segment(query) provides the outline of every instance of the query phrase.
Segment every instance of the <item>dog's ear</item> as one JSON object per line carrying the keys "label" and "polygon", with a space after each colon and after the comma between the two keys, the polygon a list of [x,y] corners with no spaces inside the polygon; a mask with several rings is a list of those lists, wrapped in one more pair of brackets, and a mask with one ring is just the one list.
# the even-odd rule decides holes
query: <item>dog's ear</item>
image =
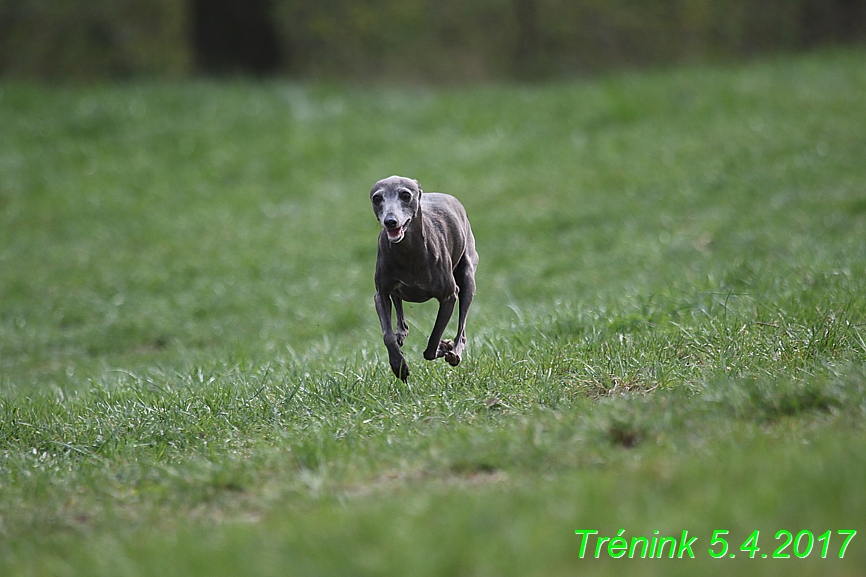
{"label": "dog's ear", "polygon": [[419,193],[423,195],[423,191],[418,181],[414,179],[413,180],[413,181],[416,185]]}

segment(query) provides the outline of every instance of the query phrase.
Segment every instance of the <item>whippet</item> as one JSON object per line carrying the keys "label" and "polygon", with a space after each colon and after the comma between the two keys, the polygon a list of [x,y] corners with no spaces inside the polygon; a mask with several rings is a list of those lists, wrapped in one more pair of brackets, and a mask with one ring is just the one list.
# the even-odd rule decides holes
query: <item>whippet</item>
{"label": "whippet", "polygon": [[[382,226],[378,241],[378,254],[375,272],[375,305],[380,321],[391,368],[397,378],[407,381],[409,369],[401,349],[409,330],[404,316],[403,301],[424,302],[432,298],[439,300],[439,310],[424,355],[427,361],[442,357],[452,366],[458,366],[466,343],[465,328],[466,317],[475,292],[475,273],[479,260],[471,227],[464,208],[455,197],[440,193],[424,193],[416,180],[393,175],[376,183],[370,193],[373,210]],[[451,317],[459,296],[458,328],[454,341],[441,339]],[[392,302],[396,313],[396,332],[392,326],[391,311]]]}

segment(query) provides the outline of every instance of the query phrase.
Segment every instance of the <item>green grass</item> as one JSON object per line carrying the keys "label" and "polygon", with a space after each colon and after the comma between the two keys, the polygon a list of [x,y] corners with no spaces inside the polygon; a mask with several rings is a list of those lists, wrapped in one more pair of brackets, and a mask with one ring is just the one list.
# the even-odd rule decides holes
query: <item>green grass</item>
{"label": "green grass", "polygon": [[[860,575],[866,562],[866,78],[864,52],[841,51],[767,60],[736,68],[689,68],[547,85],[438,89],[203,82],[55,88],[5,83],[0,90],[0,575],[568,575],[579,574],[698,575]],[[455,193],[467,206],[481,255],[466,358],[456,369],[420,357],[435,314],[435,303],[408,306],[408,386],[391,376],[372,302],[377,225],[366,194],[374,181],[393,173],[416,177],[426,189]],[[606,536],[692,535],[696,559],[611,559],[579,558],[581,528]],[[834,531],[826,560],[816,550],[806,559],[749,559],[739,546],[759,528],[761,553],[773,554],[776,531]],[[711,559],[707,550],[714,530],[728,530],[733,559]],[[840,530],[860,530],[839,560]]]}

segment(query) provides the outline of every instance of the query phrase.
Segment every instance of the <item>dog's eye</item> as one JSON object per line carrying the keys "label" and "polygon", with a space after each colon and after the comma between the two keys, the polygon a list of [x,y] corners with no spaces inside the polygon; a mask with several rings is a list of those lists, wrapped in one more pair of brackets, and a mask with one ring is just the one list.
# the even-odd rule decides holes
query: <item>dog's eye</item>
{"label": "dog's eye", "polygon": [[371,199],[373,203],[377,205],[381,203],[383,199],[381,195],[379,194],[375,194],[377,195],[373,195]]}
{"label": "dog's eye", "polygon": [[400,193],[400,197],[402,201],[407,201],[411,200],[412,196],[410,192],[406,191],[401,191]]}

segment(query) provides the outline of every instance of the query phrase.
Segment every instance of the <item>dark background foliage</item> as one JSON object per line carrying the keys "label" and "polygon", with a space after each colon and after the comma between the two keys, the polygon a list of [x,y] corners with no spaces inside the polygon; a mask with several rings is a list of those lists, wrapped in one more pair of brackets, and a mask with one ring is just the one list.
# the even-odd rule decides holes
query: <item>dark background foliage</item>
{"label": "dark background foliage", "polygon": [[0,0],[0,76],[54,80],[114,79],[132,76],[177,77],[199,74],[289,75],[299,77],[373,79],[401,77],[407,81],[447,82],[504,79],[535,79],[591,73],[602,70],[680,62],[731,60],[774,51],[800,50],[827,44],[862,42],[866,36],[866,4],[861,0],[359,0],[181,0]]}

